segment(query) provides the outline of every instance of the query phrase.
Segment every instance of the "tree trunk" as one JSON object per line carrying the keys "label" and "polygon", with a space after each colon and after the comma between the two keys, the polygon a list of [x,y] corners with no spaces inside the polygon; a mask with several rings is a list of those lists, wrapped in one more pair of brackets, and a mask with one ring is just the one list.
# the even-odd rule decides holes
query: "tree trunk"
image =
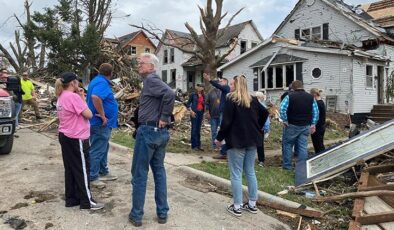
{"label": "tree trunk", "polygon": [[16,72],[19,72],[20,69],[18,64],[17,63],[7,50],[8,49],[5,49],[2,45],[1,43],[0,46],[0,50],[4,55],[4,56],[8,61],[12,67],[13,67]]}

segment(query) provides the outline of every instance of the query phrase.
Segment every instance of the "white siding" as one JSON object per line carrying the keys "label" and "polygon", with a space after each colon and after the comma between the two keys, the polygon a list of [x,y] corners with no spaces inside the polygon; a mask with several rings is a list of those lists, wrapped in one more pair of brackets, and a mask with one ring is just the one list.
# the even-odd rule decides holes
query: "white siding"
{"label": "white siding", "polygon": [[[174,62],[170,64],[170,49],[173,47],[161,46],[156,55],[157,55],[158,58],[160,63],[159,65],[157,75],[161,76],[163,70],[167,70],[167,80],[166,84],[171,82],[171,69],[176,69],[176,88],[178,88],[182,90],[186,90],[186,74],[181,64],[188,60],[191,56],[190,54],[186,54],[181,51],[181,50],[174,48]],[[163,64],[164,52],[167,48],[168,52],[168,62],[167,64]]]}
{"label": "white siding", "polygon": [[305,2],[298,8],[287,22],[277,33],[279,35],[288,38],[294,38],[295,30],[298,29],[304,29],[319,26],[325,23],[329,23],[329,40],[341,42],[348,44],[354,44],[361,45],[360,41],[375,38],[375,36],[337,11],[320,0],[316,0],[314,4],[308,7]]}
{"label": "white siding", "polygon": [[354,58],[353,63],[353,90],[354,94],[353,111],[355,113],[370,113],[373,106],[378,103],[377,87],[377,83],[375,78],[373,82],[374,86],[375,87],[371,88],[366,87],[366,65],[373,65],[373,76],[377,76],[377,65],[381,65],[385,63],[380,62],[358,58]]}
{"label": "white siding", "polygon": [[[246,41],[247,46],[247,50],[251,49],[252,47],[252,42],[256,42],[258,44],[262,42],[256,32],[251,25],[252,24],[247,24],[244,28],[240,33],[238,37],[238,43],[236,47],[226,58],[227,60],[231,60],[240,55],[240,42],[242,41]],[[216,53],[221,54],[222,54],[229,50],[229,47],[225,47],[223,48],[217,49]]]}
{"label": "white siding", "polygon": [[[309,59],[303,63],[303,81],[305,86],[305,90],[309,92],[310,88],[319,88],[324,91],[323,96],[324,101],[326,95],[337,95],[337,112],[346,112],[347,109],[345,101],[351,106],[352,100],[351,83],[352,69],[352,61],[351,57],[339,55],[308,52],[292,50],[284,48],[279,52],[307,59]],[[251,92],[253,89],[253,78],[255,78],[253,71],[249,66],[262,59],[273,54],[279,48],[274,45],[271,45],[252,54],[247,58],[241,60],[228,67],[223,70],[223,76],[230,78],[238,74],[244,74],[248,80],[248,87]],[[268,98],[274,103],[279,103],[280,96],[284,91],[279,89],[273,90],[267,89]],[[313,79],[311,73],[313,69],[318,67],[322,70],[322,76],[318,79]]]}

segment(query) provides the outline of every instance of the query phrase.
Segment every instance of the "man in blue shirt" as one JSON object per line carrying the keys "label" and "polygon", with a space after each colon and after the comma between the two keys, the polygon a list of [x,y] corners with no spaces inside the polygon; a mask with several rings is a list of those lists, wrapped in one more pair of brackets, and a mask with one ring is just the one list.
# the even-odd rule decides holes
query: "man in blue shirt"
{"label": "man in blue shirt", "polygon": [[107,63],[102,63],[99,68],[99,73],[89,84],[87,95],[87,105],[94,115],[90,120],[91,128],[91,133],[90,140],[91,144],[90,153],[90,177],[91,185],[97,187],[102,188],[106,186],[102,181],[116,180],[118,178],[109,174],[108,163],[109,140],[111,136],[111,132],[113,128],[117,128],[117,123],[118,105],[111,88],[111,82],[113,67]]}
{"label": "man in blue shirt", "polygon": [[297,156],[297,164],[306,161],[308,157],[307,148],[309,134],[313,134],[316,130],[315,126],[319,118],[319,110],[315,99],[308,93],[304,91],[302,82],[297,80],[292,82],[292,88],[294,91],[285,96],[280,106],[280,118],[282,119],[284,128],[283,130],[282,151],[283,169],[292,170],[292,159],[293,155],[292,152],[294,146]]}

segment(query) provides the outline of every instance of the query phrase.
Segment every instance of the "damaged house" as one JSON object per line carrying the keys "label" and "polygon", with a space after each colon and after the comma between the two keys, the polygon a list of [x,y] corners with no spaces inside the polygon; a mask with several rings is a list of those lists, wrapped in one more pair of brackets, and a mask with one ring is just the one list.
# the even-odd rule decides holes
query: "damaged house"
{"label": "damaged house", "polygon": [[[345,113],[350,113],[354,122],[358,123],[369,116],[374,105],[388,103],[392,99],[387,96],[387,82],[394,70],[394,37],[393,33],[394,25],[389,19],[393,14],[385,16],[385,11],[377,16],[372,14],[373,9],[384,7],[394,7],[394,0],[387,0],[378,2],[379,7],[371,3],[365,11],[360,7],[352,7],[340,0],[300,0],[270,38],[259,45],[219,67],[219,71],[225,76],[233,76],[239,74],[244,74],[248,80],[250,91],[267,90],[268,98],[274,103],[279,104],[280,95],[287,90],[290,83],[294,80],[302,80],[307,91],[312,88],[319,88],[324,90],[326,105],[329,111]],[[382,120],[387,120],[392,114]],[[382,21],[386,22],[381,25]]]}
{"label": "damaged house", "polygon": [[[161,77],[163,81],[169,84],[173,88],[181,89],[183,91],[187,91],[194,88],[195,84],[204,82],[202,76],[204,68],[202,62],[191,54],[182,51],[176,48],[170,47],[159,43],[156,53],[160,61],[160,65],[158,69],[158,73]],[[251,20],[230,26],[226,29],[223,35],[217,40],[216,51],[218,54],[222,54],[229,50],[232,46],[233,42],[238,41],[237,47],[227,56],[226,61],[227,62],[246,52],[261,43],[263,39],[256,27],[254,23]],[[186,33],[167,29],[163,35],[163,39],[165,42],[174,43],[186,49],[192,50],[196,48],[190,41],[191,37],[190,34]]]}

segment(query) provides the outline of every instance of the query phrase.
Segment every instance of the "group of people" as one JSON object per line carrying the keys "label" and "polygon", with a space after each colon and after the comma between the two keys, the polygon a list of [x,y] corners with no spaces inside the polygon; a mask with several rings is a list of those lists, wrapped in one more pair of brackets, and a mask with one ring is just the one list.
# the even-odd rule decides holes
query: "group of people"
{"label": "group of people", "polygon": [[7,84],[9,80],[9,71],[5,68],[0,68],[0,81],[1,87],[7,90],[12,95],[15,106],[15,111],[16,117],[15,122],[15,126],[18,130],[19,126],[19,123],[21,119],[21,110],[22,112],[25,105],[31,105],[33,108],[35,113],[36,119],[41,119],[37,99],[37,95],[35,91],[35,87],[29,77],[29,72],[22,72],[22,78],[15,76],[17,86],[14,86],[11,90],[7,89]]}
{"label": "group of people", "polygon": [[[109,140],[113,129],[117,127],[118,106],[111,87],[111,80],[113,76],[113,67],[108,63],[102,63],[99,68],[99,74],[95,76],[88,86],[87,93],[80,87],[77,75],[71,72],[65,72],[56,80],[57,110],[59,121],[59,136],[65,172],[65,207],[71,207],[78,206],[82,209],[96,210],[102,209],[105,205],[94,201],[89,186],[104,187],[106,181],[116,180],[117,177],[109,173],[108,161]],[[131,170],[132,178],[132,206],[129,216],[129,221],[135,226],[142,226],[148,171],[150,166],[154,175],[156,208],[158,223],[163,224],[167,222],[167,215],[169,208],[167,201],[167,194],[166,173],[164,165],[165,148],[169,140],[169,134],[168,129],[174,105],[175,95],[171,88],[160,79],[156,72],[159,61],[154,54],[144,53],[138,58],[138,70],[143,80],[143,86],[140,97],[140,103],[138,111],[138,127],[136,138]]]}
{"label": "group of people", "polygon": [[[227,211],[236,216],[242,216],[242,210],[257,214],[257,181],[254,168],[257,154],[259,163],[264,164],[264,138],[269,132],[269,113],[265,104],[266,94],[261,92],[253,96],[249,93],[246,76],[240,75],[234,76],[229,83],[224,77],[217,81],[211,80],[209,74],[204,74],[204,78],[214,87],[206,96],[203,91],[203,85],[198,85],[186,104],[190,111],[192,126],[191,144],[193,149],[201,151],[200,129],[205,110],[208,110],[212,131],[212,148],[221,149],[221,158],[227,158],[230,172],[233,203],[227,206]],[[104,181],[115,180],[116,176],[110,174],[108,168],[108,142],[112,129],[117,127],[118,106],[111,88],[112,66],[104,62],[99,69],[99,73],[89,84],[86,97],[83,89],[79,87],[77,76],[72,72],[63,73],[56,82],[57,106],[59,121],[59,141],[61,145],[65,174],[66,207],[78,206],[82,209],[100,210],[104,205],[96,202],[92,197],[89,185],[102,186]],[[164,166],[165,150],[170,137],[168,129],[174,105],[175,95],[172,89],[160,79],[156,72],[159,61],[154,54],[144,53],[138,59],[138,70],[143,82],[138,112],[136,119],[138,126],[131,169],[132,205],[128,218],[132,225],[137,227],[142,225],[149,166],[154,176],[157,222],[163,224],[167,222],[169,207],[167,199],[167,186],[166,171]],[[305,92],[301,81],[294,81],[289,92],[283,99],[280,109],[280,114],[283,125],[283,169],[292,169],[292,156],[296,153],[298,161],[305,161],[307,157],[306,147],[308,136],[311,132],[314,136],[314,145],[321,150],[325,148],[322,142],[324,134],[324,113],[318,110],[324,110],[324,103],[319,101],[320,91],[313,88],[312,95]],[[243,201],[242,192],[242,175],[245,171],[248,187],[248,200]]]}
{"label": "group of people", "polygon": [[[190,109],[192,127],[191,136],[192,149],[203,151],[201,147],[200,134],[201,125],[206,109],[208,119],[210,119],[213,149],[221,148],[219,156],[215,156],[216,159],[228,159],[234,203],[227,207],[228,212],[236,216],[241,216],[243,209],[256,214],[257,184],[255,172],[256,152],[258,165],[264,167],[265,156],[264,151],[264,139],[268,137],[270,130],[270,119],[267,109],[265,92],[256,92],[255,97],[251,96],[247,88],[247,81],[245,76],[241,75],[236,76],[231,80],[229,89],[227,89],[227,79],[222,78],[218,81],[212,81],[208,74],[204,74],[204,79],[210,82],[213,87],[208,94],[204,95],[203,85],[197,84],[195,92],[191,94],[186,105]],[[297,156],[296,164],[307,161],[308,156],[307,148],[309,135],[311,135],[316,154],[324,152],[325,114],[325,105],[321,98],[321,90],[314,88],[309,93],[305,92],[302,81],[295,80],[289,87],[289,91],[283,95],[280,107],[280,120],[283,126],[282,147],[283,169],[292,170],[293,166],[292,157]],[[242,175],[245,171],[248,187],[248,201],[242,202]]]}

